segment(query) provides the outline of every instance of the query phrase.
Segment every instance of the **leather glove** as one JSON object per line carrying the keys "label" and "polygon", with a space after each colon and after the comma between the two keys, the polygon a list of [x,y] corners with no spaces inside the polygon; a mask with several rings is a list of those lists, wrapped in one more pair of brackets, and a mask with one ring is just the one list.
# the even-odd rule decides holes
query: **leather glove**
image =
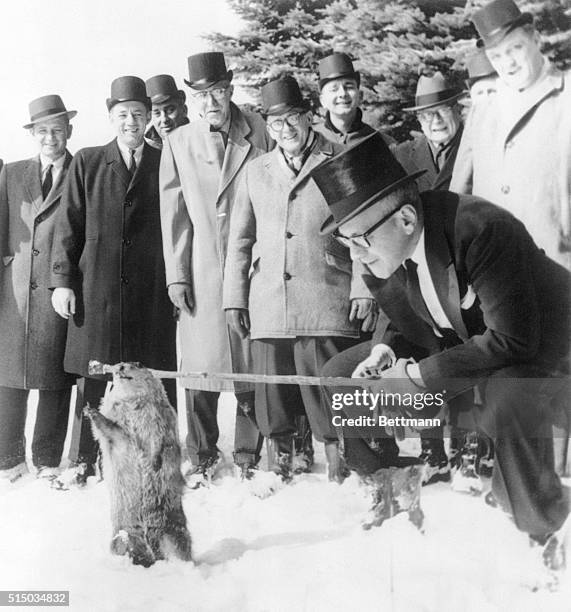
{"label": "leather glove", "polygon": [[385,344],[378,344],[373,346],[369,357],[358,364],[350,377],[357,378],[380,378],[382,369],[388,366],[393,366],[396,362],[396,357],[392,348]]}
{"label": "leather glove", "polygon": [[225,310],[227,324],[243,339],[249,335],[250,329],[250,321],[248,309],[236,308]]}
{"label": "leather glove", "polygon": [[[411,379],[406,369],[408,364],[415,363],[413,359],[401,359],[397,360],[395,365],[381,372],[381,378],[372,382],[370,388],[372,392],[381,394],[376,409],[389,418],[394,418],[399,416],[407,418],[433,418],[443,409],[444,403],[438,394],[429,392],[426,388],[419,385]],[[399,425],[391,432],[386,428],[388,433],[399,439],[404,439],[404,430]]]}

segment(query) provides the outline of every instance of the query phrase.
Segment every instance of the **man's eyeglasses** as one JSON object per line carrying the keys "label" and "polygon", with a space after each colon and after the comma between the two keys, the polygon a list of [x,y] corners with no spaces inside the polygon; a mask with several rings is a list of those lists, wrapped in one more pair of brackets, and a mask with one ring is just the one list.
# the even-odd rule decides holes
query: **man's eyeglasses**
{"label": "man's eyeglasses", "polygon": [[268,122],[268,126],[275,132],[281,132],[286,124],[291,127],[295,127],[300,123],[301,117],[300,113],[295,113],[288,116],[283,119],[277,119],[271,122]]}
{"label": "man's eyeglasses", "polygon": [[430,123],[437,116],[442,119],[450,117],[454,109],[450,106],[446,105],[447,106],[442,106],[417,112],[416,115],[420,122],[426,123]]}
{"label": "man's eyeglasses", "polygon": [[221,102],[224,98],[228,88],[226,87],[217,87],[217,88],[201,90],[202,91],[193,92],[191,95],[195,100],[200,101],[204,101],[210,96],[214,97],[214,99]]}
{"label": "man's eyeglasses", "polygon": [[407,203],[403,203],[396,209],[390,212],[382,218],[365,232],[361,234],[350,236],[345,236],[339,233],[337,229],[333,232],[333,235],[340,243],[349,248],[353,245],[363,248],[370,248],[371,245],[368,238],[372,234],[394,214],[403,207]]}

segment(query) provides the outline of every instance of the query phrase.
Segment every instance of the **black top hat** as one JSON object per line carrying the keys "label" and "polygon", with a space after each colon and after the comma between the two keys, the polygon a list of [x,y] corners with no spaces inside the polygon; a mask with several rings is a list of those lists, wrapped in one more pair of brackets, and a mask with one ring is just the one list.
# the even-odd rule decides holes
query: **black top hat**
{"label": "black top hat", "polygon": [[147,95],[144,81],[138,77],[134,76],[123,76],[115,79],[112,83],[110,97],[107,99],[106,104],[109,111],[117,103],[129,101],[139,101],[145,104],[150,109],[151,103]]}
{"label": "black top hat", "polygon": [[463,91],[456,87],[452,87],[440,71],[431,76],[420,76],[417,86],[414,105],[409,107],[403,108],[404,111],[418,111],[426,109],[442,104],[448,103],[453,101],[464,95]]}
{"label": "black top hat", "polygon": [[186,98],[184,91],[178,89],[174,79],[171,75],[162,74],[152,77],[146,81],[146,92],[148,96],[153,104],[160,104],[165,102],[170,99],[175,98],[184,102]]}
{"label": "black top hat", "polygon": [[330,234],[337,228],[379,200],[393,192],[398,188],[409,183],[427,171],[421,170],[409,175],[395,158],[380,134],[376,132],[343,152],[318,166],[310,173],[324,197],[332,213],[320,229],[320,235]]}
{"label": "black top hat", "polygon": [[29,103],[30,122],[22,127],[29,129],[37,122],[52,119],[59,116],[66,115],[70,119],[77,115],[77,111],[68,111],[59,95],[47,95],[38,98]]}
{"label": "black top hat", "polygon": [[343,77],[354,78],[359,86],[360,82],[360,73],[354,69],[352,61],[348,55],[344,53],[334,53],[320,60],[318,67],[319,69],[319,90],[328,82],[335,79]]}
{"label": "black top hat", "polygon": [[220,52],[206,52],[192,55],[188,57],[189,80],[185,79],[185,83],[190,87],[197,90],[207,89],[216,83],[224,80],[231,81],[233,76],[232,70],[227,70],[224,55]]}
{"label": "black top hat", "polygon": [[483,49],[478,49],[477,51],[466,58],[466,66],[468,73],[468,78],[466,81],[467,86],[470,87],[479,80],[488,77],[497,76],[497,72],[492,65]]}
{"label": "black top hat", "polygon": [[262,113],[266,115],[277,115],[292,111],[306,112],[310,107],[309,102],[303,98],[297,81],[291,76],[285,76],[268,83],[261,88],[262,108]]}
{"label": "black top hat", "polygon": [[493,1],[478,10],[474,12],[471,19],[481,38],[481,42],[479,46],[490,47],[498,43],[509,33],[514,29],[525,24],[532,23],[534,19],[530,13],[522,13],[513,0],[491,0]]}

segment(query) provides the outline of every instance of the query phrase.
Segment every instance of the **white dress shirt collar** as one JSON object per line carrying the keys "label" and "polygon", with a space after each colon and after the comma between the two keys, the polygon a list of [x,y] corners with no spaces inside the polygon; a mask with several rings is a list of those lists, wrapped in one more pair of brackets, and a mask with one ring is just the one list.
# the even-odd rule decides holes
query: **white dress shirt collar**
{"label": "white dress shirt collar", "polygon": [[[125,145],[117,138],[117,144],[119,148],[122,157],[124,161],[127,168],[129,168],[131,161],[131,149]],[[142,157],[144,145],[144,140],[140,146],[134,149],[135,153],[135,161],[137,168],[139,167]]]}

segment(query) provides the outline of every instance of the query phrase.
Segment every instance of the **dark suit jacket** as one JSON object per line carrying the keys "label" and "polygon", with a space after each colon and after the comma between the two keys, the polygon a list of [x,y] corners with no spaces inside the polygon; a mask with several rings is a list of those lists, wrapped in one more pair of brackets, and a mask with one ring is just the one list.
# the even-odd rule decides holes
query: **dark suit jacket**
{"label": "dark suit jacket", "polygon": [[416,135],[413,139],[394,146],[393,151],[394,155],[409,174],[426,168],[427,172],[416,180],[420,191],[433,190],[448,190],[462,134],[462,127],[461,125],[454,137],[444,164],[440,171],[437,170],[427,138],[422,134]]}
{"label": "dark suit jacket", "polygon": [[[429,192],[422,194],[424,214],[426,256],[435,288],[443,308],[462,343],[445,351],[440,350],[439,343],[429,322],[411,306],[399,270],[385,281],[366,274],[365,279],[372,293],[391,320],[391,325],[381,341],[394,347],[402,357],[416,350],[428,355],[420,361],[421,376],[430,389],[446,388],[455,393],[474,385],[480,379],[509,366],[531,364],[548,371],[560,370],[566,367],[569,351],[571,276],[564,268],[550,259],[536,246],[523,225],[508,212],[484,200],[470,196],[459,196],[450,192]],[[468,291],[469,285],[477,297],[469,309],[461,309],[461,299]]]}
{"label": "dark suit jacket", "polygon": [[108,363],[123,361],[138,361],[149,367],[168,369],[176,367],[175,344],[175,325],[172,306],[167,294],[160,224],[159,195],[159,167],[161,152],[145,144],[141,161],[132,179],[121,156],[117,143],[115,139],[107,145],[83,149],[77,153],[71,164],[58,213],[57,226],[53,244],[51,286],[73,288],[77,296],[76,315],[70,319],[64,365],[67,371],[87,376],[89,359],[95,359]]}

